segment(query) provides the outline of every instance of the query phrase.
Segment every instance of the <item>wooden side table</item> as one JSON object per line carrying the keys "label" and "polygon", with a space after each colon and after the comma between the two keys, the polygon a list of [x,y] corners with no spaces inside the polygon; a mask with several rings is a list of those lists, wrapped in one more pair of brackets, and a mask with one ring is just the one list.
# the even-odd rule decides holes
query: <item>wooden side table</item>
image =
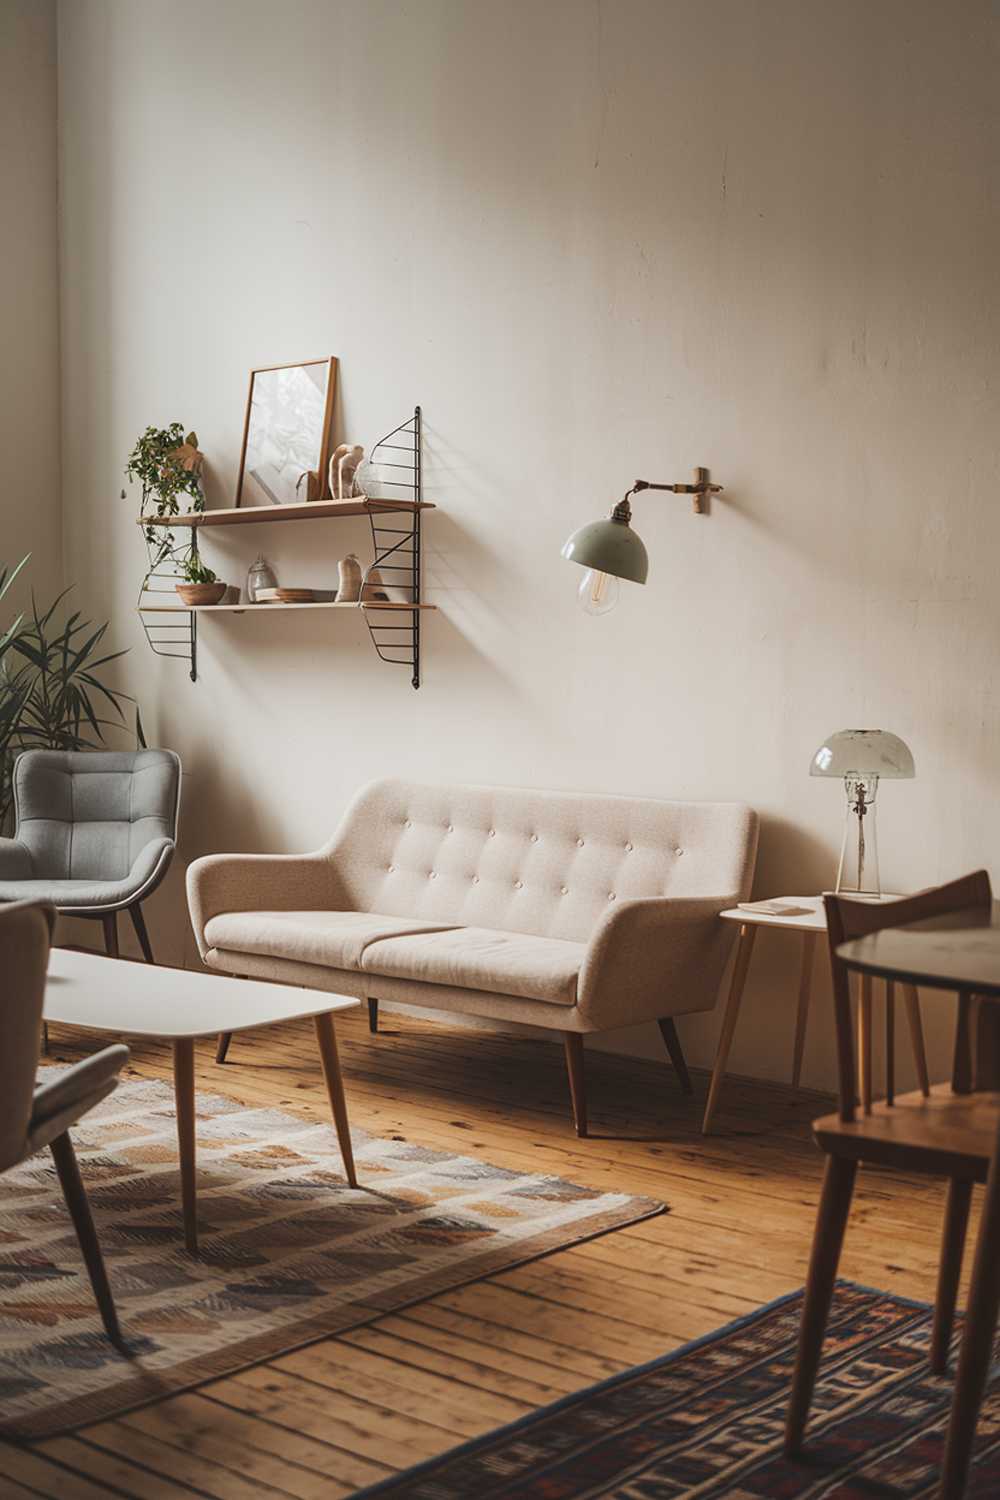
{"label": "wooden side table", "polygon": [[[801,958],[792,1069],[792,1086],[799,1087],[811,993],[812,975],[817,938],[827,932],[822,895],[775,897],[788,905],[809,908],[806,913],[786,918],[732,907],[720,913],[720,919],[739,924],[739,942],[703,1120],[703,1134],[710,1133],[740,1011],[743,994],[758,930],[764,927],[797,933],[801,938]],[[870,981],[861,985],[858,1010],[859,1072],[863,1098],[871,1093],[872,994]],[[922,1093],[929,1094],[929,1079],[918,996],[915,985],[905,984],[903,992],[915,1064]],[[894,1048],[894,1009],[891,994],[886,995],[886,1052],[890,1067]]]}

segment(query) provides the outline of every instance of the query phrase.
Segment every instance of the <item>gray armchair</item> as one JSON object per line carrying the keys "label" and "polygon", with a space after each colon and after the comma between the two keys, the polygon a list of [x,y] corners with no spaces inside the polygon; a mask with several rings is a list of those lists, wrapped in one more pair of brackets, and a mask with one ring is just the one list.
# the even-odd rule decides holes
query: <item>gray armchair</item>
{"label": "gray armchair", "polygon": [[117,913],[128,910],[146,961],[154,961],[140,903],[156,889],[169,867],[176,845],[181,761],[172,751],[149,749],[136,752],[73,752],[38,750],[23,752],[14,766],[15,837],[0,839],[0,902],[30,900],[50,902],[59,912],[102,920],[107,954],[118,956]]}
{"label": "gray armchair", "polygon": [[119,1073],[129,1056],[128,1047],[115,1044],[59,1073],[55,1079],[36,1087],[36,1074],[49,948],[55,913],[50,905],[20,902],[0,910],[0,972],[4,977],[0,996],[0,1174],[45,1147],[50,1149],[107,1335],[117,1347],[125,1349],[97,1235],[68,1129],[115,1089]]}

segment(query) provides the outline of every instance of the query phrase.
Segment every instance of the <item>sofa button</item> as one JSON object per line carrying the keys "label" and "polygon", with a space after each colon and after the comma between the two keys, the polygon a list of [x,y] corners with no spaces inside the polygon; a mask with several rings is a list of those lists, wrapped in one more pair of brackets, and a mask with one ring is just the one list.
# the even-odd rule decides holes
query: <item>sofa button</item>
{"label": "sofa button", "polygon": [[387,865],[387,870],[390,874],[395,872],[395,866],[391,864]]}
{"label": "sofa button", "polygon": [[581,837],[576,840],[577,847],[584,848],[584,841]]}
{"label": "sofa button", "polygon": [[682,848],[678,847],[679,848],[675,848],[674,852],[677,857],[683,855],[684,851]]}
{"label": "sofa button", "polygon": [[454,826],[448,823],[446,830],[449,834],[454,832]]}
{"label": "sofa button", "polygon": [[613,902],[616,898],[616,893],[612,892],[608,894],[608,900]]}
{"label": "sofa button", "polygon": [[437,878],[436,872],[432,871],[433,872],[429,872],[429,879],[433,880]]}
{"label": "sofa button", "polygon": [[566,895],[569,893],[567,887],[563,886],[560,889],[562,895]]}
{"label": "sofa button", "polygon": [[514,880],[514,887],[519,890],[523,888],[523,883],[520,879]]}
{"label": "sofa button", "polygon": [[496,829],[490,829],[488,837],[495,837],[496,833]]}
{"label": "sofa button", "polygon": [[530,837],[530,840],[533,844],[538,842],[538,835],[533,833]]}
{"label": "sofa button", "polygon": [[626,852],[633,852],[633,845],[631,842],[627,842],[625,845]]}
{"label": "sofa button", "polygon": [[479,879],[478,875],[473,875],[472,880],[472,884],[479,884]]}
{"label": "sofa button", "polygon": [[412,828],[412,820],[406,819],[404,825],[407,829]]}

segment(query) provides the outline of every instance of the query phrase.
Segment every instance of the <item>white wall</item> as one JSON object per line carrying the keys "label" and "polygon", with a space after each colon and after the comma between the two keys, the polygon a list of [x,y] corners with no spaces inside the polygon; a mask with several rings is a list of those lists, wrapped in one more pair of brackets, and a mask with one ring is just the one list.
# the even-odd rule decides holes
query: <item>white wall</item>
{"label": "white wall", "polygon": [[[908,889],[985,864],[1000,878],[998,577],[997,26],[989,1],[748,0],[420,0],[71,0],[60,7],[65,528],[70,573],[100,598],[134,648],[125,671],[152,734],[185,758],[184,856],[221,848],[305,849],[322,841],[360,781],[382,773],[751,801],[764,815],[759,894],[818,889],[830,880],[840,833],[842,790],[806,776],[812,750],[835,727],[884,724],[913,745],[919,778],[880,794],[884,878]],[[427,415],[428,597],[441,608],[425,625],[425,686],[374,660],[361,620],[335,616],[203,619],[200,681],[149,654],[132,608],[144,557],[131,506],[118,499],[123,460],[141,428],[175,419],[196,427],[209,460],[210,504],[231,504],[249,367],[332,353],[343,361],[337,435],[369,444],[420,401]],[[636,524],[651,553],[651,580],[602,621],[583,618],[573,604],[577,571],[558,557],[566,533],[609,508],[635,477],[678,480],[702,462],[727,489],[706,519],[673,497],[639,499]],[[262,545],[287,583],[330,584],[338,556],[366,545],[362,523],[211,535],[204,553],[234,583]],[[733,1063],[738,1070],[783,1077],[789,1067],[795,958],[789,946],[763,938]],[[151,914],[159,944],[177,957],[185,927],[178,879]],[[809,1038],[807,1080],[831,1082],[832,1036],[825,1017]],[[708,1062],[719,1015],[682,1024],[695,1063]],[[645,1032],[617,1044],[652,1046]]]}
{"label": "white wall", "polygon": [[0,333],[0,565],[10,569],[29,551],[33,560],[5,601],[10,608],[0,616],[1,634],[17,609],[28,604],[32,584],[46,603],[62,580],[59,447],[60,443],[56,140],[56,0],[5,0],[0,7]]}

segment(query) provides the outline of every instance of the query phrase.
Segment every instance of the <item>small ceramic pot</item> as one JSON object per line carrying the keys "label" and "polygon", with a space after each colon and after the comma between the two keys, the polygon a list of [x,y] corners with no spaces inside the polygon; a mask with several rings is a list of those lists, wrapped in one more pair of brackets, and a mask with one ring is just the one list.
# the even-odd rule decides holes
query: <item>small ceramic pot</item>
{"label": "small ceramic pot", "polygon": [[207,584],[180,583],[175,586],[177,592],[184,604],[192,606],[216,605],[221,601],[227,590],[227,585],[223,582],[216,582]]}

